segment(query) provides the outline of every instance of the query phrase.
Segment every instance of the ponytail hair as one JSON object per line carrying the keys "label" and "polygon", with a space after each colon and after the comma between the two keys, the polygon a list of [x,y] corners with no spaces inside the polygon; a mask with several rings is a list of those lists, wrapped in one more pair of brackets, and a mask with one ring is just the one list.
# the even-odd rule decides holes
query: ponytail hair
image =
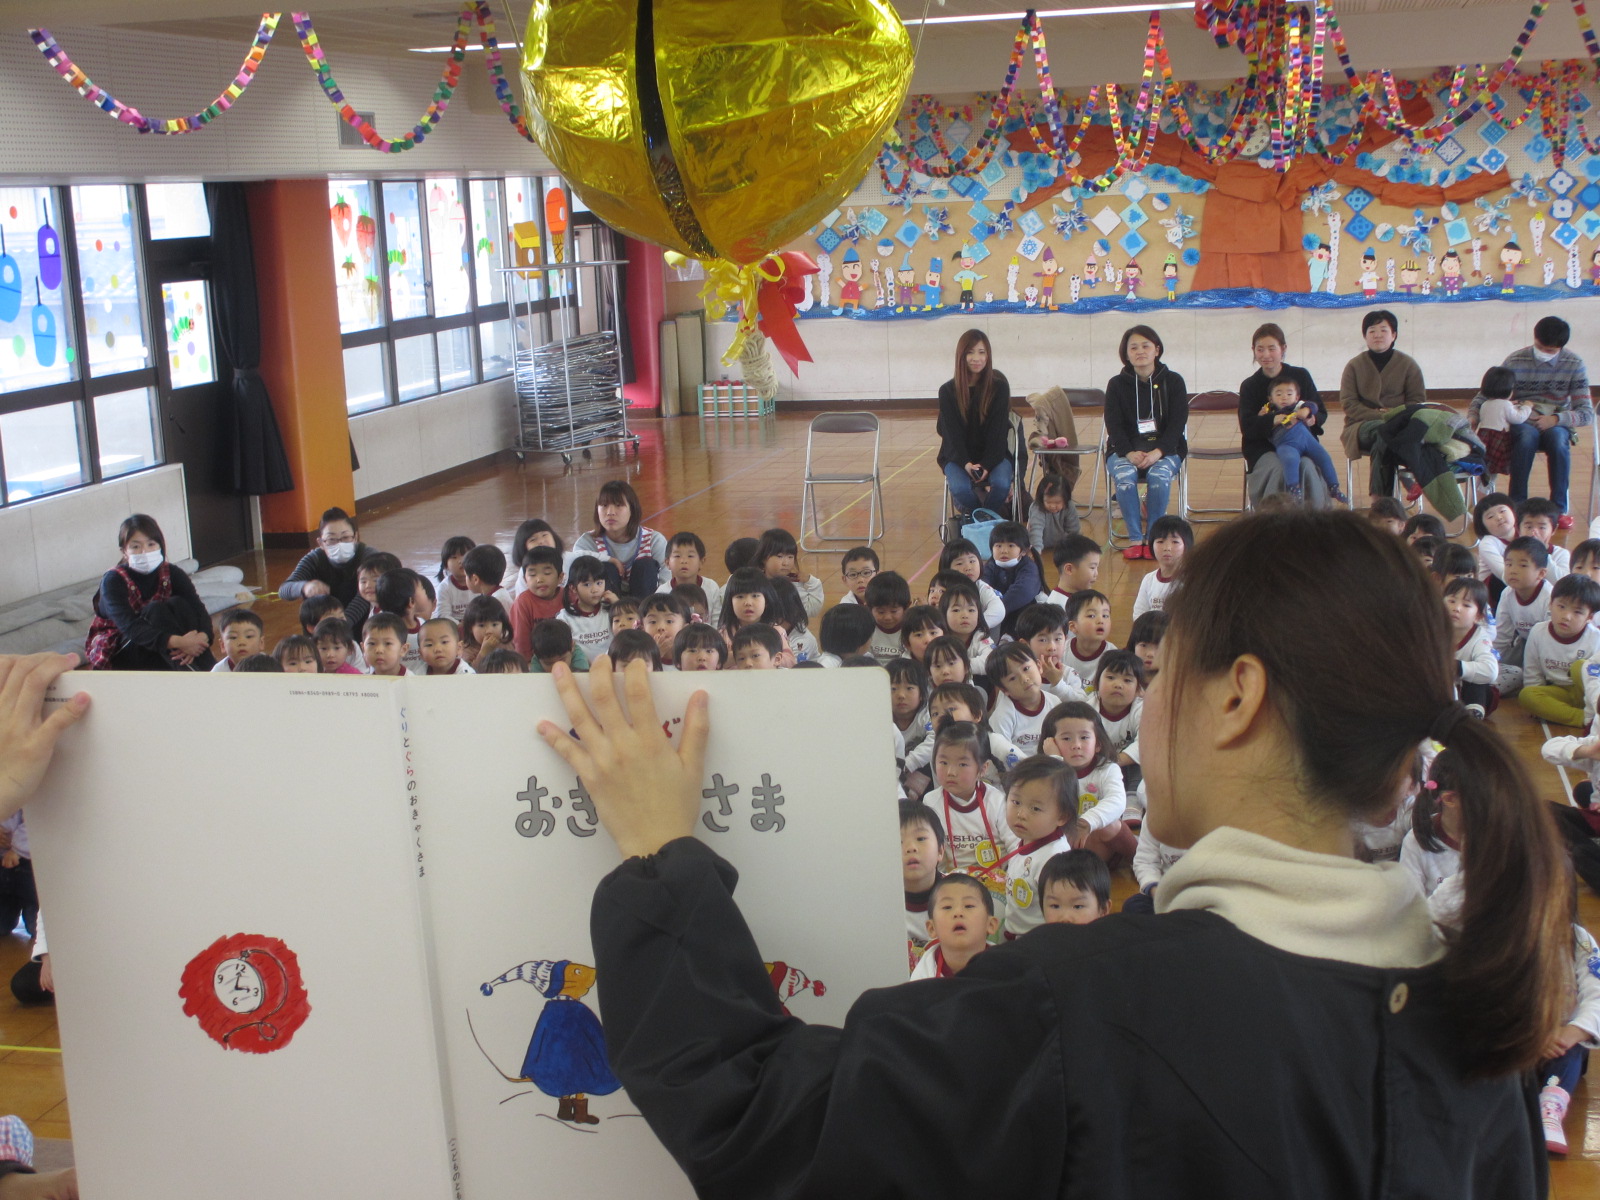
{"label": "ponytail hair", "polygon": [[[1161,682],[1177,697],[1247,654],[1260,660],[1268,681],[1268,700],[1281,720],[1308,802],[1354,820],[1380,820],[1392,810],[1420,743],[1430,737],[1449,747],[1434,766],[1434,780],[1461,796],[1463,865],[1468,885],[1459,932],[1449,937],[1440,969],[1450,1020],[1474,1075],[1494,1076],[1533,1068],[1564,1018],[1571,967],[1568,865],[1550,816],[1515,757],[1495,731],[1456,704],[1450,633],[1438,592],[1409,548],[1353,514],[1286,511],[1259,514],[1227,524],[1185,558],[1185,583],[1166,603],[1171,619]],[[1310,640],[1280,617],[1285,612],[1318,611],[1326,637]],[[1335,648],[1360,644],[1364,653],[1351,657]]]}

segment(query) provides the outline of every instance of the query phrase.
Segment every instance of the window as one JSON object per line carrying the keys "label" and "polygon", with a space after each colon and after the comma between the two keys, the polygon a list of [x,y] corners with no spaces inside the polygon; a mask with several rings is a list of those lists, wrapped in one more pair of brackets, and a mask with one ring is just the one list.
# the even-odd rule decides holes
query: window
{"label": "window", "polygon": [[[157,227],[193,236],[195,185],[173,185],[161,196],[162,216],[152,226],[142,211],[145,189],[123,185],[64,187],[0,186],[0,504],[14,503],[159,465],[162,460],[156,399],[158,383],[150,336],[150,295],[144,279],[145,230]],[[211,372],[208,323],[173,339],[174,351]]]}
{"label": "window", "polygon": [[[347,412],[359,413],[510,375],[515,362],[504,267],[515,266],[519,252],[541,260],[544,233],[541,179],[462,179],[338,180],[329,183],[335,277],[344,350]],[[534,280],[536,311],[549,307],[542,278]]]}
{"label": "window", "polygon": [[198,182],[147,184],[145,190],[150,236],[152,240],[162,240],[210,236],[211,228],[203,183]]}

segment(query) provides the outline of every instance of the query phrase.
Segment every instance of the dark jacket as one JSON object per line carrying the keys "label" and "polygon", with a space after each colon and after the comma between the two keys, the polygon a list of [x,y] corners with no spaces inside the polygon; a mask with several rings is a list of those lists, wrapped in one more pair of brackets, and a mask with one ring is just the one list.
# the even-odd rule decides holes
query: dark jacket
{"label": "dark jacket", "polygon": [[[204,632],[209,640],[214,635],[210,616],[187,574],[173,564],[163,564],[171,579],[171,599],[164,602],[148,602],[159,588],[159,571],[143,574],[125,567],[145,603],[136,615],[130,603],[128,586],[119,570],[107,570],[92,603],[96,613],[115,622],[123,643],[111,659],[112,670],[159,670],[176,669],[167,648],[168,638],[196,631]],[[216,660],[208,649],[185,670],[208,671]]]}
{"label": "dark jacket", "polygon": [[967,420],[963,421],[958,410],[954,380],[948,381],[939,390],[939,414],[936,429],[942,441],[937,461],[941,468],[950,461],[962,466],[969,462],[979,462],[986,471],[990,471],[1009,456],[1008,437],[1010,418],[1010,394],[1008,381],[1000,371],[992,371],[992,399],[986,414],[980,419],[974,404]]}
{"label": "dark jacket", "polygon": [[[1132,452],[1159,449],[1165,457],[1181,456],[1187,453],[1186,430],[1188,411],[1188,393],[1183,378],[1159,362],[1149,381],[1139,379],[1131,367],[1125,367],[1107,383],[1104,421],[1111,452],[1123,457]],[[1157,427],[1153,436],[1138,433],[1139,419],[1151,419],[1152,413]]]}
{"label": "dark jacket", "polygon": [[1034,602],[1043,588],[1042,573],[1029,548],[1024,547],[1024,554],[1015,567],[1003,568],[992,559],[984,559],[980,572],[981,578],[1000,594],[1006,609],[1006,633],[1018,612]]}
{"label": "dark jacket", "polygon": [[756,945],[731,896],[736,872],[703,844],[688,837],[621,866],[597,888],[590,922],[610,1061],[632,1099],[705,1200],[1006,1196],[1006,1200],[1366,1200],[1465,1196],[1517,1200],[1544,1195],[1547,1167],[1531,1094],[1512,1078],[1470,1082],[1444,1012],[1444,983],[1436,970],[1384,970],[1292,955],[1255,940],[1214,914],[1114,915],[1086,926],[1047,925],[981,955],[959,976],[866,992],[840,1030],[784,1016]]}
{"label": "dark jacket", "polygon": [[1261,414],[1261,409],[1267,404],[1272,383],[1287,376],[1298,384],[1301,399],[1315,408],[1316,416],[1308,429],[1320,439],[1325,426],[1327,411],[1310,373],[1303,368],[1284,363],[1278,376],[1270,379],[1259,369],[1240,384],[1239,424],[1241,435],[1241,449],[1246,461],[1246,471],[1252,470],[1262,455],[1275,453],[1271,438],[1273,416]]}
{"label": "dark jacket", "polygon": [[325,550],[319,547],[305,554],[286,580],[279,586],[278,595],[284,600],[298,600],[302,598],[305,582],[319,581],[328,584],[333,595],[347,606],[358,594],[358,573],[362,560],[372,551],[363,543],[357,541],[355,553],[350,562],[336,566],[328,557]]}

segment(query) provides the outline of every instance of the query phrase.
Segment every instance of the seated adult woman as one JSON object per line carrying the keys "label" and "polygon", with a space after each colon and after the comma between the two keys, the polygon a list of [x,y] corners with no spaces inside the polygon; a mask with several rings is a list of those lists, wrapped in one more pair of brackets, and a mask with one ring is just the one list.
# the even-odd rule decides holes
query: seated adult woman
{"label": "seated adult woman", "polygon": [[1362,317],[1362,331],[1367,349],[1353,358],[1344,366],[1339,396],[1346,420],[1340,437],[1347,458],[1353,462],[1364,453],[1371,456],[1369,492],[1372,499],[1392,495],[1397,461],[1384,445],[1380,432],[1388,411],[1399,406],[1425,403],[1426,395],[1422,372],[1415,360],[1394,348],[1398,330],[1397,316],[1387,310],[1371,310]]}
{"label": "seated adult woman", "polygon": [[322,513],[319,531],[319,546],[304,555],[289,576],[278,588],[279,596],[286,601],[331,594],[347,607],[358,595],[358,573],[361,562],[371,549],[359,540],[357,520],[337,506]]}
{"label": "seated adult woman", "polygon": [[[1287,346],[1283,329],[1271,322],[1261,325],[1252,336],[1252,352],[1259,369],[1240,384],[1239,424],[1241,435],[1241,448],[1246,464],[1246,488],[1252,505],[1259,505],[1267,496],[1285,490],[1282,464],[1271,440],[1273,416],[1262,415],[1272,384],[1281,377],[1296,381],[1301,399],[1315,410],[1308,425],[1312,435],[1321,438],[1328,413],[1308,370],[1285,362]],[[1319,509],[1328,508],[1328,493],[1325,481],[1316,470],[1302,470],[1300,478],[1306,506]]]}
{"label": "seated adult woman", "polygon": [[1124,331],[1118,351],[1124,369],[1106,385],[1105,426],[1109,451],[1108,464],[1118,505],[1126,525],[1129,544],[1123,553],[1126,560],[1155,557],[1144,543],[1145,531],[1137,486],[1140,479],[1146,480],[1145,512],[1151,523],[1166,513],[1172,481],[1176,478],[1187,450],[1186,433],[1189,399],[1185,381],[1160,360],[1165,347],[1151,327],[1140,324]]}
{"label": "seated adult woman", "polygon": [[213,630],[209,614],[186,573],[166,561],[166,540],[156,520],[145,514],[135,514],[122,521],[117,538],[122,560],[104,575],[93,601],[94,613],[86,648],[90,666],[102,670],[182,670],[209,671],[215,663],[211,650]]}
{"label": "seated adult woman", "polygon": [[969,515],[980,506],[1001,512],[1010,495],[1015,470],[1008,442],[1010,423],[1010,390],[1006,376],[994,368],[989,340],[983,330],[971,329],[962,334],[957,344],[954,377],[940,388],[937,433],[941,440],[938,462],[945,475],[953,503],[960,513]]}

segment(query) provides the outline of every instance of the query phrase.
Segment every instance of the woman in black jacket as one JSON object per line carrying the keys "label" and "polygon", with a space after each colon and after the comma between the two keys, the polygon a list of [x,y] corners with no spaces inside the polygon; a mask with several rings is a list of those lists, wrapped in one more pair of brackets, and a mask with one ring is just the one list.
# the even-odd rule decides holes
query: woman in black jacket
{"label": "woman in black jacket", "polygon": [[958,340],[954,377],[940,388],[937,432],[942,442],[937,461],[944,472],[954,504],[961,513],[970,514],[979,506],[1002,512],[1012,489],[1014,467],[1008,443],[1010,423],[1010,393],[1007,378],[993,367],[990,343],[983,330],[969,329]]}
{"label": "woman in black jacket", "polygon": [[[1397,540],[1352,514],[1289,511],[1232,521],[1189,553],[1141,727],[1152,836],[1188,852],[1161,881],[1154,916],[1115,914],[1088,925],[1046,925],[978,956],[956,976],[866,992],[838,1030],[786,1016],[732,895],[736,872],[693,834],[702,805],[709,701],[697,692],[670,742],[662,731],[642,665],[617,680],[603,658],[590,673],[593,714],[566,667],[554,671],[572,725],[541,722],[540,733],[580,775],[625,862],[598,886],[590,919],[611,1066],[704,1200],[858,1196],[1161,1197],[1165,1200],[1349,1200],[1406,1196],[1534,1198],[1546,1187],[1543,1140],[1525,1079],[1566,1016],[1574,952],[1568,873],[1550,817],[1500,735],[1454,702],[1448,625],[1420,562]],[[1459,935],[1440,940],[1421,894],[1402,869],[1358,862],[1353,822],[1388,821],[1424,737],[1444,742],[1459,789],[1466,898]],[[1316,638],[1283,614],[1310,612],[1324,625]]]}
{"label": "woman in black jacket", "polygon": [[209,614],[186,573],[166,560],[166,542],[157,521],[145,514],[132,514],[119,527],[118,542],[122,557],[118,565],[105,573],[93,601],[94,613],[86,648],[91,668],[117,670],[182,670],[209,671],[216,661],[211,652],[213,629]]}
{"label": "woman in black jacket", "polygon": [[[1239,426],[1247,476],[1246,487],[1252,503],[1258,505],[1268,496],[1284,490],[1283,470],[1272,443],[1273,417],[1262,413],[1274,381],[1282,377],[1296,381],[1301,399],[1315,410],[1308,427],[1314,436],[1321,438],[1328,413],[1309,371],[1285,362],[1286,340],[1282,327],[1271,322],[1261,325],[1252,336],[1252,353],[1259,369],[1240,384]],[[1318,509],[1328,508],[1328,494],[1325,482],[1316,470],[1301,470],[1301,482],[1307,506]]]}
{"label": "woman in black jacket", "polygon": [[1150,523],[1166,513],[1172,483],[1176,478],[1187,450],[1186,435],[1188,395],[1184,379],[1160,362],[1164,347],[1154,329],[1140,324],[1125,331],[1118,349],[1123,368],[1106,386],[1105,425],[1108,444],[1108,469],[1130,543],[1123,553],[1126,560],[1155,557],[1144,541],[1145,522],[1141,517],[1138,483],[1142,478],[1146,484],[1145,508]]}
{"label": "woman in black jacket", "polygon": [[361,563],[370,550],[359,538],[357,521],[340,507],[333,507],[322,513],[319,531],[319,547],[305,554],[286,580],[280,585],[278,592],[281,599],[290,600],[332,594],[348,607],[358,594],[358,574]]}

